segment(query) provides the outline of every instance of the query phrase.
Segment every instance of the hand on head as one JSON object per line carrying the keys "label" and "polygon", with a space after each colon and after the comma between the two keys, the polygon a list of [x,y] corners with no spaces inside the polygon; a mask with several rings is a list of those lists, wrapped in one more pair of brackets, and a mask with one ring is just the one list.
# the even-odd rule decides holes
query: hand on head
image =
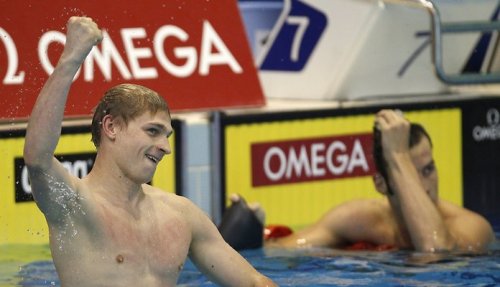
{"label": "hand on head", "polygon": [[401,112],[397,110],[382,110],[375,115],[375,125],[382,135],[382,146],[386,160],[393,153],[409,152],[409,140],[410,122],[404,118]]}

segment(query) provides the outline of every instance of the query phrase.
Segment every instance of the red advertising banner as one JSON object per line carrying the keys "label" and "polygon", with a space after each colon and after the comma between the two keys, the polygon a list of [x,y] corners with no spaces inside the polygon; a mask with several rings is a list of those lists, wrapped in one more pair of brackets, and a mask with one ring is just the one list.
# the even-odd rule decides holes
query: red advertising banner
{"label": "red advertising banner", "polygon": [[364,176],[373,174],[375,169],[372,157],[372,134],[357,134],[352,135],[294,140],[290,141],[270,142],[252,144],[251,149],[252,173],[252,183],[253,187],[260,186],[338,178]]}
{"label": "red advertising banner", "polygon": [[28,117],[39,91],[56,64],[65,41],[66,23],[72,15],[92,17],[104,31],[104,38],[101,44],[92,50],[75,79],[67,107],[66,116],[88,116],[106,89],[120,83],[127,82],[143,85],[155,90],[165,97],[173,111],[233,107],[259,106],[264,104],[264,98],[254,65],[236,0],[201,1],[197,0],[143,1],[88,0],[16,1],[0,0],[0,120],[22,119]]}

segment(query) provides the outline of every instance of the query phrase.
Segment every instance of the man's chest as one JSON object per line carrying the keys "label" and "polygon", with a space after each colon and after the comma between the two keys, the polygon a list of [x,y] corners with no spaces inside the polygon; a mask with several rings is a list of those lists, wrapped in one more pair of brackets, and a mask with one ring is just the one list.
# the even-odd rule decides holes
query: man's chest
{"label": "man's chest", "polygon": [[191,239],[191,230],[186,220],[178,214],[153,207],[145,208],[135,212],[106,206],[98,208],[91,217],[93,222],[88,222],[82,230],[80,239],[83,246],[87,245],[100,252],[102,256],[119,265],[128,264],[158,268],[160,273],[168,270],[175,271],[182,265],[187,255]]}

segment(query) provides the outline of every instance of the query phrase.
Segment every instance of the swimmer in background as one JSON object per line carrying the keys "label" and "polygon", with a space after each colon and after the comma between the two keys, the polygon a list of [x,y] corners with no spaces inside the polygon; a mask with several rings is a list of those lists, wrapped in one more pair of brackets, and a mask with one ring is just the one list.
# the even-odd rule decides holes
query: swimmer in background
{"label": "swimmer in background", "polygon": [[71,17],[68,22],[66,43],[58,64],[40,92],[29,120],[24,150],[24,158],[29,174],[36,203],[45,216],[49,228],[52,257],[62,286],[175,286],[179,274],[188,255],[198,268],[213,281],[222,286],[276,286],[271,280],[256,271],[250,264],[225,242],[211,220],[189,200],[148,185],[160,160],[171,152],[168,137],[172,134],[171,119],[167,104],[156,92],[141,86],[128,84],[120,85],[108,90],[96,109],[92,125],[92,139],[97,148],[97,156],[92,171],[85,177],[80,179],[71,175],[53,155],[60,137],[65,105],[72,81],[78,69],[93,47],[102,40],[102,33],[92,19],[84,17]]}
{"label": "swimmer in background", "polygon": [[[349,201],[333,208],[311,225],[287,236],[266,240],[265,246],[298,248],[303,247],[327,247],[334,248],[387,250],[388,249],[405,249],[423,252],[455,251],[478,252],[486,250],[495,238],[492,227],[481,215],[438,198],[438,176],[432,153],[431,139],[423,127],[417,124],[411,124],[396,110],[382,110],[375,115],[374,143],[374,159],[379,172],[373,177],[376,190],[387,197],[383,199],[366,199]],[[238,197],[231,197],[233,202],[239,202]]]}

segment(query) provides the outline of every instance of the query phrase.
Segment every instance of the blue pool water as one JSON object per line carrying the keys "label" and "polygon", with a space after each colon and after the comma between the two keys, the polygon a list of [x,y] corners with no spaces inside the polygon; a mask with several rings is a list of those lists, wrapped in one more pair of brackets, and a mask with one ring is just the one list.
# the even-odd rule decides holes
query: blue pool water
{"label": "blue pool water", "polygon": [[[244,256],[260,271],[271,278],[281,286],[442,286],[500,286],[500,250],[498,246],[488,254],[472,256],[468,255],[450,254],[433,263],[425,263],[418,262],[426,259],[426,255],[412,252],[346,252],[320,249],[299,251],[269,250],[249,251],[243,252]],[[190,264],[187,264],[179,281],[179,286],[217,286],[211,283]]]}
{"label": "blue pool water", "polygon": [[[439,258],[433,258],[434,263],[422,263],[430,258],[425,254],[405,251],[379,252],[342,251],[327,249],[314,249],[294,251],[289,250],[266,249],[243,251],[242,253],[259,271],[271,278],[281,286],[421,286],[500,286],[500,243],[498,239],[491,251],[480,255],[446,254]],[[47,246],[20,246],[0,246],[0,287],[23,286],[60,286]],[[210,282],[188,261],[185,265],[178,282],[178,286],[217,286]]]}

